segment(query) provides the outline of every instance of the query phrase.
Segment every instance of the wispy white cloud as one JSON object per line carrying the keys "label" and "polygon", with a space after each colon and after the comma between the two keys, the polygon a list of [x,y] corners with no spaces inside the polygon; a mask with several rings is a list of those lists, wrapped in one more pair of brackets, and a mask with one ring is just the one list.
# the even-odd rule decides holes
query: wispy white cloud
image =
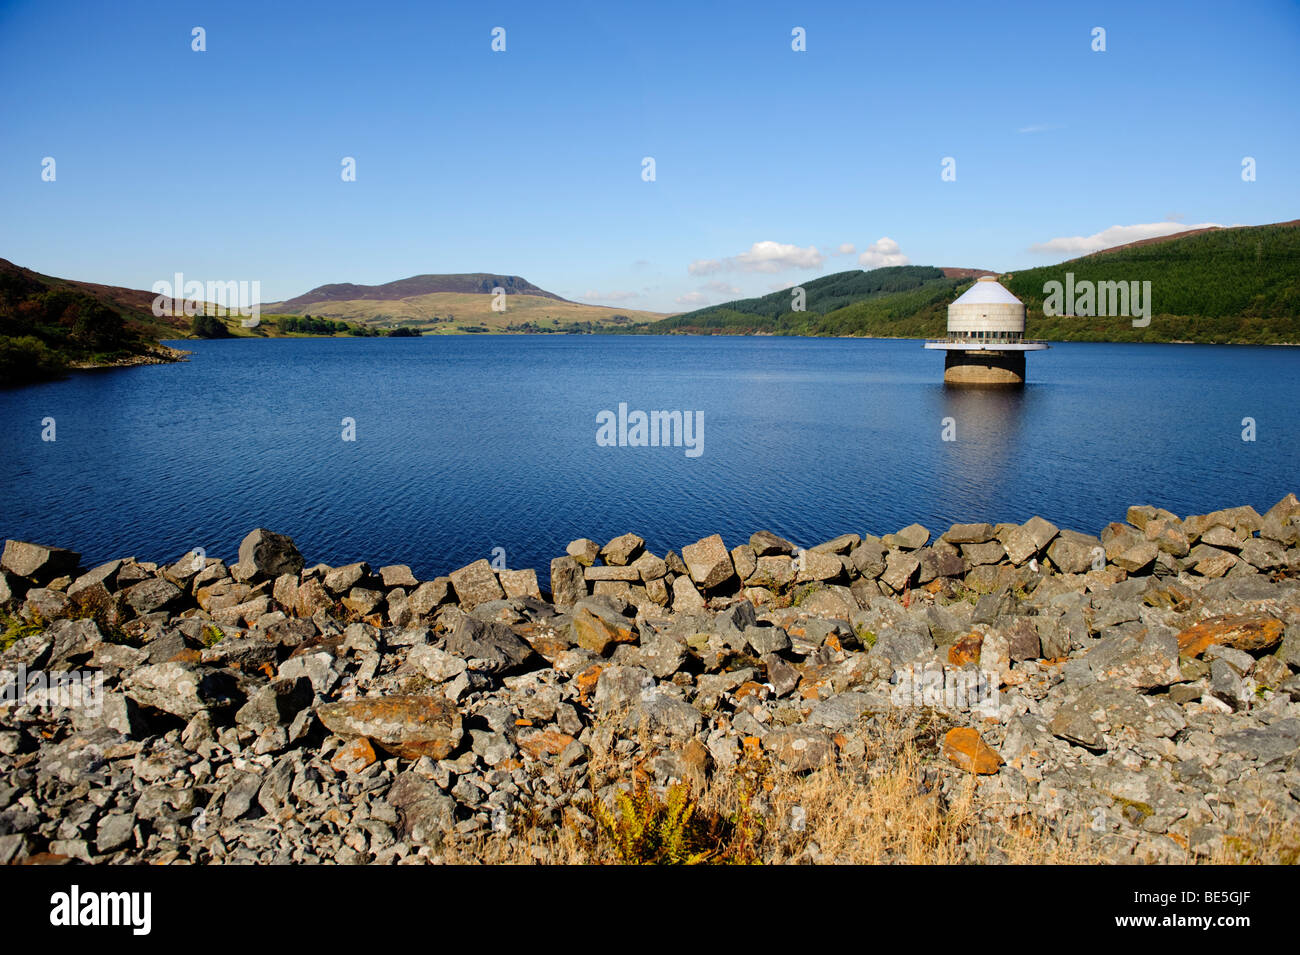
{"label": "wispy white cloud", "polygon": [[1087,254],[1115,246],[1150,238],[1173,235],[1188,230],[1220,227],[1215,223],[1186,224],[1172,221],[1112,226],[1092,235],[1057,237],[1030,246],[1030,251],[1047,254]]}
{"label": "wispy white cloud", "polygon": [[794,268],[815,269],[822,265],[826,257],[815,246],[803,247],[771,241],[760,241],[753,244],[749,250],[738,255],[720,259],[702,259],[691,262],[688,266],[688,273],[692,275],[708,275],[726,271],[754,272],[771,274]]}
{"label": "wispy white cloud", "polygon": [[900,266],[907,265],[911,262],[906,255],[902,254],[899,244],[894,240],[888,237],[882,237],[866,249],[858,258],[859,264],[868,269],[890,266]]}
{"label": "wispy white cloud", "polygon": [[856,251],[855,244],[846,242],[839,245],[837,248],[836,254],[841,255],[853,255]]}
{"label": "wispy white cloud", "polygon": [[1032,134],[1066,128],[1060,124],[1034,124],[1019,128],[1017,132],[1021,134]]}
{"label": "wispy white cloud", "polygon": [[587,300],[593,300],[611,302],[618,302],[641,298],[644,293],[628,290],[617,290],[606,292],[601,292],[594,290],[587,290],[581,297]]}
{"label": "wispy white cloud", "polygon": [[715,280],[704,284],[702,287],[706,291],[725,296],[737,296],[741,294],[741,289],[727,282],[719,280]]}
{"label": "wispy white cloud", "polygon": [[701,307],[709,304],[709,298],[704,293],[696,291],[683,294],[675,299],[676,304],[693,308]]}

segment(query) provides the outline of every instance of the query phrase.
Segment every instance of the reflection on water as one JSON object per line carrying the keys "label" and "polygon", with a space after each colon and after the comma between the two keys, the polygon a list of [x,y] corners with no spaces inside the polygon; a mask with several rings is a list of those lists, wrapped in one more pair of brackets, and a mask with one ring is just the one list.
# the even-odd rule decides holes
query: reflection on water
{"label": "reflection on water", "polygon": [[991,488],[1006,486],[1010,477],[1008,470],[1017,467],[1018,449],[1023,446],[1021,431],[1031,411],[1028,406],[1033,400],[1028,389],[967,389],[940,386],[941,419],[944,425],[940,436],[948,446],[941,458],[941,484],[946,486],[978,484]]}

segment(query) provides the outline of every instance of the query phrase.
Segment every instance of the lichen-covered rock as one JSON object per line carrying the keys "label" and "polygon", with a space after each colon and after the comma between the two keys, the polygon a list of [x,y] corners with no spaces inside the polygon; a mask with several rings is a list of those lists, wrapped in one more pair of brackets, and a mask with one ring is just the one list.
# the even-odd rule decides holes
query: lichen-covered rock
{"label": "lichen-covered rock", "polygon": [[455,749],[463,735],[461,716],[456,706],[444,698],[416,695],[395,695],[386,697],[334,702],[318,707],[316,713],[322,724],[332,732],[349,739],[365,737],[392,754],[409,759],[444,759]]}

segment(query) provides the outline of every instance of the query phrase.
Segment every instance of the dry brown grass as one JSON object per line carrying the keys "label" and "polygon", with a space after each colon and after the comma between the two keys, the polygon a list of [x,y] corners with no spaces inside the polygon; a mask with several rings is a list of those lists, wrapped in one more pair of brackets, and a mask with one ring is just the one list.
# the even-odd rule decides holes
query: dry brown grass
{"label": "dry brown grass", "polygon": [[[987,783],[953,769],[936,751],[942,725],[913,720],[873,734],[866,754],[803,774],[788,773],[751,754],[730,770],[716,772],[693,798],[696,816],[730,839],[710,861],[841,864],[1100,864],[1135,861],[1130,853],[1136,841],[1164,838],[1132,832],[1100,834],[1091,831],[1086,817],[1053,821],[1033,815],[1032,808],[994,798]],[[540,826],[525,820],[511,832],[450,840],[440,854],[447,863],[524,864],[617,864],[624,861],[599,825],[575,825],[571,815],[562,826]],[[1265,803],[1262,811],[1239,812],[1227,838],[1210,855],[1195,855],[1177,835],[1169,840],[1164,862],[1224,864],[1295,864],[1300,861],[1300,824],[1276,805]],[[590,795],[611,781],[625,788],[646,783],[645,776],[607,752],[592,750],[587,783]],[[747,827],[752,839],[735,843],[736,826]]]}
{"label": "dry brown grass", "polygon": [[1207,861],[1214,864],[1300,865],[1300,823],[1294,816],[1286,817],[1276,803],[1266,801],[1260,811],[1253,813],[1237,810],[1227,836],[1211,853]]}

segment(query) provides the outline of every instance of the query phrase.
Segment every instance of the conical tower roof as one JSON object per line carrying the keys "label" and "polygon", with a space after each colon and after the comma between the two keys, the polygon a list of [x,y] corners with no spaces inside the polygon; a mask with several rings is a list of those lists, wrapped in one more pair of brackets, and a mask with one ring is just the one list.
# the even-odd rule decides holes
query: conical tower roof
{"label": "conical tower roof", "polygon": [[996,278],[992,276],[983,276],[964,293],[950,304],[955,305],[1006,304],[1023,304],[1013,294],[997,282]]}

